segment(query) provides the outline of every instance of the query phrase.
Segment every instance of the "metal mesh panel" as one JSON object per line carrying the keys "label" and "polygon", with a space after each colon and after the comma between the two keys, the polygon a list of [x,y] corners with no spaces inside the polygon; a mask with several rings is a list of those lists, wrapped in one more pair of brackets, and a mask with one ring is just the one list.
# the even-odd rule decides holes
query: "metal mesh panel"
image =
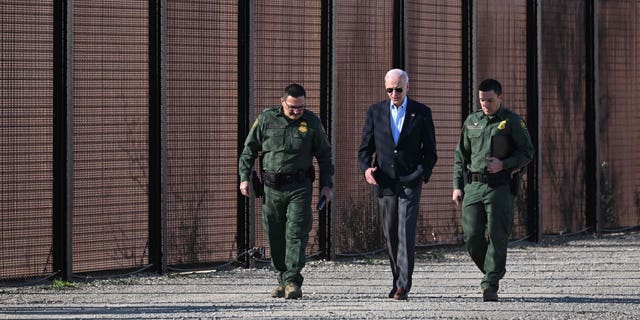
{"label": "metal mesh panel", "polygon": [[237,3],[233,1],[167,1],[166,53],[167,156],[168,264],[186,264],[228,260],[236,257],[237,203],[237,94]]}
{"label": "metal mesh panel", "polygon": [[336,254],[367,251],[382,248],[382,234],[380,230],[377,206],[372,197],[372,190],[366,183],[358,167],[357,155],[363,126],[368,106],[376,102],[386,99],[384,84],[384,75],[392,66],[392,23],[391,12],[394,4],[392,0],[366,2],[353,0],[335,2],[336,76],[334,115],[334,144],[337,151],[335,156],[336,170],[336,191],[333,233]]}
{"label": "metal mesh panel", "polygon": [[73,188],[74,195],[73,238],[73,270],[77,272],[137,267],[147,262],[146,244],[148,237],[147,181],[148,173],[148,118],[147,1],[137,0],[103,1],[75,0],[74,5],[74,27],[73,34],[74,56],[74,159]]}
{"label": "metal mesh panel", "polygon": [[[503,85],[504,105],[518,114],[526,121],[527,115],[526,80],[527,76],[526,63],[527,56],[526,45],[526,0],[515,1],[511,0],[478,0],[477,15],[477,78],[478,83],[487,78],[494,78]],[[527,222],[526,211],[526,190],[522,189],[516,201],[516,206],[512,236],[518,238],[525,235]],[[473,91],[474,107],[478,109],[477,92]]]}
{"label": "metal mesh panel", "polygon": [[434,2],[411,1],[408,5],[408,71],[410,79],[409,96],[426,104],[431,108],[436,129],[436,140],[439,158],[429,183],[423,188],[421,204],[421,213],[418,223],[417,244],[450,243],[461,242],[460,212],[451,205],[453,157],[461,127],[459,110],[462,93],[462,87],[460,83],[462,76],[462,43],[460,39],[462,30],[462,9],[459,1],[447,0],[441,0]]}
{"label": "metal mesh panel", "polygon": [[[254,2],[253,33],[254,38],[253,47],[255,53],[252,58],[254,70],[253,75],[253,95],[254,116],[252,120],[267,107],[279,104],[279,100],[285,87],[289,84],[294,82],[303,86],[307,92],[306,103],[308,109],[319,115],[320,93],[320,53],[321,31],[321,2],[312,0],[278,0],[276,1],[258,1]],[[253,221],[255,228],[255,242],[257,246],[269,247],[262,225],[262,210],[260,202],[256,202]],[[307,254],[317,253],[320,249],[317,236],[318,216],[315,212],[313,227],[310,233]],[[318,180],[314,184],[313,209],[317,200],[318,188]],[[318,168],[316,164],[316,173]]]}
{"label": "metal mesh panel", "polygon": [[634,226],[640,224],[640,147],[637,142],[640,138],[640,130],[637,123],[638,105],[640,101],[640,21],[640,0],[625,0],[623,1],[601,1],[598,14],[599,38],[599,71],[600,135],[601,185],[602,189],[601,220],[604,227],[609,228],[624,226]]}
{"label": "metal mesh panel", "polygon": [[13,278],[35,276],[52,271],[50,252],[52,244],[52,111],[51,102],[53,98],[52,84],[53,76],[53,10],[52,1],[25,2],[18,0],[0,2],[0,274],[0,278]]}
{"label": "metal mesh panel", "polygon": [[584,133],[585,73],[585,57],[578,52],[584,52],[584,6],[583,1],[572,0],[559,2],[543,2],[541,6],[542,27],[541,66],[541,95],[542,103],[540,115],[540,140],[541,166],[540,185],[542,228],[543,233],[557,233],[581,229],[585,224],[585,187],[584,183],[585,159]]}
{"label": "metal mesh panel", "polygon": [[[73,163],[73,271],[82,272],[129,268],[147,264],[148,222],[148,0],[74,0],[73,5]],[[233,259],[237,253],[237,71],[238,2],[227,0],[166,0],[165,46],[166,86],[166,183],[168,264],[191,264]],[[0,244],[0,279],[32,277],[52,272],[53,110],[53,0],[0,2]],[[336,169],[336,198],[333,205],[333,242],[336,255],[382,248],[377,207],[357,165],[357,151],[367,106],[385,98],[383,76],[392,64],[392,0],[374,1],[343,0],[331,2],[333,17],[334,99],[331,103]],[[543,233],[558,233],[583,229],[585,222],[585,55],[584,0],[539,1],[541,26],[540,89],[540,199]],[[433,109],[440,159],[423,194],[418,244],[460,242],[459,213],[450,206],[452,157],[460,128],[459,107],[461,68],[461,2],[450,0],[407,1],[407,66],[411,79],[410,95]],[[640,0],[600,1],[598,5],[599,113],[599,147],[601,163],[602,221],[606,229],[640,224],[639,132],[635,125],[637,103],[640,98]],[[325,1],[254,1],[252,28],[252,116],[277,102],[283,88],[293,81],[307,88],[309,109],[318,113],[320,100],[321,7]],[[526,95],[526,75],[526,0],[481,0],[474,3],[477,11],[477,81],[493,76],[504,84],[505,104],[526,119]],[[249,224],[257,245],[266,246],[258,205]],[[517,211],[514,236],[524,234],[525,212]],[[315,220],[307,253],[319,251]]]}

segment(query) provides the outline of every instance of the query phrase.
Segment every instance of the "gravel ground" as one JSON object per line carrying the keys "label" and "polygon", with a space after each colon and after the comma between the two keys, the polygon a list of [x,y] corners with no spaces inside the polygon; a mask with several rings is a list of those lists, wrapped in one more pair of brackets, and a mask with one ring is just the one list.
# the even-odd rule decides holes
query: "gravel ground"
{"label": "gravel ground", "polygon": [[332,261],[309,261],[304,271],[303,297],[297,300],[272,299],[269,293],[275,285],[274,274],[267,268],[236,269],[186,274],[140,275],[124,278],[77,283],[74,288],[55,288],[49,284],[25,287],[0,287],[0,319],[310,319],[620,319],[640,319],[640,233],[626,233],[601,237],[585,236],[565,238],[547,238],[541,243],[519,242],[509,249],[507,274],[501,283],[500,302],[482,302],[479,286],[481,275],[461,247],[435,249],[418,253],[413,288],[408,301],[395,301],[386,297],[391,285],[391,273],[384,257],[377,257]]}

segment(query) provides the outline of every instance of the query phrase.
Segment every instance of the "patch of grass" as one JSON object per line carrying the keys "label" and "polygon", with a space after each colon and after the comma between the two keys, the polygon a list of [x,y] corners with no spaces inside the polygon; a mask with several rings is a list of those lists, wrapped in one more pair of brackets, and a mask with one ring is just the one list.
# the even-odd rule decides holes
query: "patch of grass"
{"label": "patch of grass", "polygon": [[167,279],[177,279],[182,278],[186,276],[191,276],[191,274],[183,274],[177,273],[173,272],[175,273],[168,273],[164,275]]}
{"label": "patch of grass", "polygon": [[115,278],[113,279],[108,279],[103,281],[104,284],[111,285],[136,285],[140,283],[139,279],[133,278]]}
{"label": "patch of grass", "polygon": [[437,251],[431,251],[423,253],[418,254],[416,255],[418,259],[422,260],[433,261],[441,261],[445,260],[445,252],[436,250]]}
{"label": "patch of grass", "polygon": [[77,287],[77,283],[73,282],[65,281],[56,279],[56,280],[53,281],[52,286],[55,289],[60,289],[75,288]]}
{"label": "patch of grass", "polygon": [[39,287],[42,289],[49,290],[64,290],[73,289],[77,288],[78,284],[74,282],[72,282],[56,279],[49,285],[44,285]]}
{"label": "patch of grass", "polygon": [[377,265],[384,264],[387,262],[377,257],[368,257],[363,259],[358,263],[362,264],[367,265]]}

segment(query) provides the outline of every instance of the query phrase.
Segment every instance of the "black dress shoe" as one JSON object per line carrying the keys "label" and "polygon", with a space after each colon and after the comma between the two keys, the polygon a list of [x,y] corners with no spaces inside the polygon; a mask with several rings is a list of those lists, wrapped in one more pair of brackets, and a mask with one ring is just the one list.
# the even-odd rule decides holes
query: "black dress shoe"
{"label": "black dress shoe", "polygon": [[389,298],[393,298],[397,289],[395,288],[394,288],[389,292],[388,296]]}
{"label": "black dress shoe", "polygon": [[408,292],[406,292],[404,288],[398,288],[393,296],[393,299],[396,300],[407,300],[408,296]]}

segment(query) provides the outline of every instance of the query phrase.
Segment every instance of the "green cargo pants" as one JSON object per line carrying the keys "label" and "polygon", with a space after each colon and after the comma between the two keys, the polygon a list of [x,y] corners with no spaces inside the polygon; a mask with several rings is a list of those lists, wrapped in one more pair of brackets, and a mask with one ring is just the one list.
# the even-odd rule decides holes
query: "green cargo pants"
{"label": "green cargo pants", "polygon": [[499,287],[499,283],[506,271],[506,263],[507,249],[514,217],[514,196],[510,193],[509,183],[491,189],[487,184],[479,182],[472,182],[464,187],[464,196],[462,204],[462,224],[466,248],[475,264],[484,274],[481,284],[482,289],[492,286]]}
{"label": "green cargo pants", "polygon": [[303,282],[301,271],[305,265],[305,259],[306,249],[313,222],[311,207],[312,191],[312,186],[310,182],[296,184],[289,184],[276,189],[265,186],[264,190],[262,220],[264,230],[270,246],[271,262],[272,268],[278,272],[278,283],[282,285],[293,283],[301,286]]}

